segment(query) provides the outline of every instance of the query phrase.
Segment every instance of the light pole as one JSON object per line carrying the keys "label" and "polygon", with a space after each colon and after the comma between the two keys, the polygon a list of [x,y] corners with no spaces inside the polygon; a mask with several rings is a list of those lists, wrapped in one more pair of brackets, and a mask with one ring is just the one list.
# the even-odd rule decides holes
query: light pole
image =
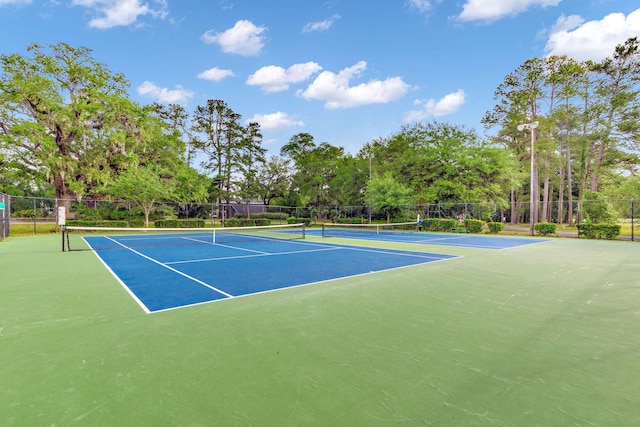
{"label": "light pole", "polygon": [[[369,152],[369,184],[368,182],[369,191],[370,193],[370,187],[372,176],[372,160],[373,154]],[[371,198],[371,194],[369,194],[369,207],[368,211],[369,220],[369,224],[371,224],[372,218],[372,209]]]}
{"label": "light pole", "polygon": [[531,136],[531,152],[530,175],[530,231],[531,235],[534,235],[534,213],[537,212],[537,204],[534,198],[534,161],[535,157],[534,152],[535,134],[535,130],[538,126],[539,122],[535,122],[527,123],[518,125],[517,128],[519,131],[530,130]]}

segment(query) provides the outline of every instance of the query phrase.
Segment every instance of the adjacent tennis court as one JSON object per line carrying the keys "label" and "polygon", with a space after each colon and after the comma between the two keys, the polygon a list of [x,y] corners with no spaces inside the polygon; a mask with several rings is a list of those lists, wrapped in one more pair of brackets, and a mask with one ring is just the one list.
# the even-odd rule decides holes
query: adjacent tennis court
{"label": "adjacent tennis court", "polygon": [[[300,225],[289,226],[213,229],[169,230],[125,229],[99,230],[107,235],[83,236],[84,240],[145,311],[154,312],[326,281],[454,258],[453,255],[330,244],[302,240],[304,227]],[[98,229],[77,227],[67,232],[97,231]],[[72,239],[66,239],[70,249]]]}
{"label": "adjacent tennis court", "polygon": [[403,223],[401,224],[323,224],[322,230],[312,230],[308,232],[313,235],[321,235],[326,238],[333,237],[407,243],[487,249],[502,250],[528,245],[548,242],[547,239],[524,237],[489,236],[484,234],[469,234],[418,232],[416,223]]}

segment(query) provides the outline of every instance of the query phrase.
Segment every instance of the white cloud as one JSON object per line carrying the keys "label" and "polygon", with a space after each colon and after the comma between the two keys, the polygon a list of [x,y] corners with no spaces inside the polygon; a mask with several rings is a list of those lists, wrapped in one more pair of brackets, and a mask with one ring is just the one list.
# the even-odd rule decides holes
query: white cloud
{"label": "white cloud", "polygon": [[366,69],[366,61],[360,61],[356,65],[344,69],[337,73],[327,71],[321,72],[305,91],[297,91],[299,95],[308,100],[318,100],[325,101],[325,109],[349,108],[378,103],[387,103],[399,99],[407,93],[409,86],[399,77],[392,77],[385,80],[374,80],[354,86],[349,86],[350,80],[359,75]]}
{"label": "white cloud", "polygon": [[9,5],[26,5],[31,3],[31,0],[0,0],[0,6]]}
{"label": "white cloud", "polygon": [[232,28],[220,33],[214,33],[213,29],[206,32],[200,37],[206,44],[218,43],[221,47],[224,53],[228,53],[237,54],[243,56],[254,56],[259,54],[264,45],[264,32],[268,29],[265,27],[257,27],[252,22],[244,20],[239,20]]}
{"label": "white cloud", "polygon": [[407,0],[407,4],[411,7],[413,7],[417,9],[422,13],[430,11],[432,7],[431,1],[429,0]]}
{"label": "white cloud", "polygon": [[197,75],[198,78],[216,82],[219,82],[226,78],[235,76],[232,70],[222,69],[215,67],[210,69],[209,69],[202,72]]}
{"label": "white cloud", "polygon": [[277,66],[266,66],[259,69],[247,79],[246,84],[254,86],[260,86],[263,91],[267,93],[272,93],[286,90],[289,88],[289,84],[301,82],[305,80],[322,69],[320,65],[314,62],[306,62],[308,63],[295,64],[287,69]]}
{"label": "white cloud", "polygon": [[340,19],[340,15],[335,14],[330,18],[322,21],[316,22],[312,22],[308,23],[303,27],[302,31],[303,33],[319,31],[326,31],[334,24],[336,20]]}
{"label": "white cloud", "polygon": [[180,86],[178,86],[173,90],[156,86],[154,83],[145,80],[137,89],[138,94],[152,99],[161,103],[171,104],[169,103],[184,105],[194,96],[193,92],[185,89]]}
{"label": "white cloud", "polygon": [[534,6],[548,7],[551,6],[556,6],[563,0],[467,0],[463,6],[463,10],[458,17],[459,20],[466,21],[474,21],[478,20],[491,22],[507,16],[511,16],[519,14]]}
{"label": "white cloud", "polygon": [[156,7],[152,7],[147,3],[141,4],[140,0],[73,0],[71,5],[83,6],[100,16],[89,20],[89,26],[94,28],[105,29],[117,26],[125,26],[133,24],[137,22],[138,17],[148,15],[154,18],[164,19],[168,14],[166,0],[153,0]]}
{"label": "white cloud", "polygon": [[262,131],[267,132],[277,132],[291,127],[298,126],[296,127],[304,126],[304,122],[299,120],[295,117],[282,112],[275,112],[277,113],[265,114],[257,114],[246,121],[247,123],[252,122],[258,122]]}
{"label": "white cloud", "polygon": [[438,101],[431,99],[426,101],[418,100],[414,102],[414,104],[421,107],[420,109],[411,111],[405,114],[404,119],[405,122],[415,122],[424,120],[431,117],[439,117],[448,115],[457,112],[465,102],[465,93],[462,89],[447,95]]}
{"label": "white cloud", "polygon": [[561,16],[553,27],[544,51],[549,55],[566,55],[577,60],[593,60],[598,61],[612,56],[616,45],[624,43],[628,38],[638,36],[640,32],[640,8],[626,16],[622,13],[612,13],[597,21],[591,21],[585,22],[581,17],[574,15],[567,17]]}

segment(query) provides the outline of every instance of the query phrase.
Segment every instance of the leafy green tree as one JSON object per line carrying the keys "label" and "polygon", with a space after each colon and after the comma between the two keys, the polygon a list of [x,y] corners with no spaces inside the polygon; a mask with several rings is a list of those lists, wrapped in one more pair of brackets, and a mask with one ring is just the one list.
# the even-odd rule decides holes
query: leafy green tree
{"label": "leafy green tree", "polygon": [[508,152],[503,149],[481,141],[473,131],[460,126],[432,122],[405,126],[400,132],[385,140],[378,140],[372,146],[376,170],[380,172],[391,172],[393,177],[410,188],[419,203],[439,203],[467,201],[472,202],[503,202],[510,185],[513,164]]}
{"label": "leafy green tree", "polygon": [[236,113],[223,100],[208,100],[206,106],[197,106],[193,118],[194,146],[205,155],[205,160],[201,166],[207,171],[213,175],[214,191],[213,196],[220,208],[223,200],[227,203],[236,198],[246,201],[258,196],[256,176],[258,164],[264,162],[264,150],[261,145],[262,138],[258,123],[249,123],[247,127],[243,127],[240,123],[241,115]]}
{"label": "leafy green tree", "polygon": [[193,120],[194,144],[196,149],[203,153],[205,159],[201,164],[202,168],[213,175],[214,191],[213,197],[219,209],[223,198],[223,189],[226,182],[225,171],[227,147],[225,135],[232,125],[232,121],[236,120],[236,115],[223,100],[208,100],[206,105],[197,107],[193,115]]}
{"label": "leafy green tree", "polygon": [[248,124],[244,131],[243,137],[240,142],[238,159],[237,163],[238,165],[239,177],[237,181],[238,195],[239,199],[244,201],[247,206],[247,212],[249,216],[248,204],[261,196],[261,188],[258,177],[260,170],[260,165],[265,163],[265,154],[266,150],[261,146],[262,136],[259,123],[252,122]]}
{"label": "leafy green tree", "polygon": [[192,132],[192,127],[190,126],[189,115],[183,106],[176,104],[170,104],[166,106],[158,103],[154,103],[153,108],[159,119],[167,124],[167,132],[171,133],[176,138],[182,141],[182,138],[186,138],[186,141],[182,143],[186,146],[186,161],[188,166],[191,166],[195,156],[194,138]]}
{"label": "leafy green tree", "polygon": [[613,207],[604,195],[597,193],[588,192],[584,194],[585,199],[582,203],[582,218],[586,221],[596,223],[608,222],[615,221],[617,215]]}
{"label": "leafy green tree", "polygon": [[209,182],[206,176],[194,169],[185,165],[174,172],[175,185],[176,187],[174,193],[173,191],[174,200],[181,203],[203,203],[207,201],[209,196],[208,187]]}
{"label": "leafy green tree", "polygon": [[368,159],[357,156],[345,155],[336,161],[335,168],[335,173],[329,184],[328,199],[334,204],[340,206],[362,206],[367,205],[364,195],[369,177]]}
{"label": "leafy green tree", "polygon": [[70,208],[71,199],[85,195],[93,187],[108,180],[109,171],[126,161],[132,151],[127,146],[132,123],[128,118],[134,105],[127,99],[128,83],[123,74],[111,72],[105,65],[94,60],[89,49],[84,47],[76,48],[64,43],[58,43],[47,48],[35,43],[27,48],[28,56],[18,54],[0,55],[0,61],[3,71],[0,77],[0,141],[9,161],[24,168],[34,182],[45,181],[55,189],[56,196]]}
{"label": "leafy green tree", "polygon": [[294,161],[295,171],[293,178],[292,188],[297,191],[307,200],[319,209],[328,199],[330,184],[336,173],[337,162],[344,156],[344,148],[336,147],[326,142],[316,145],[311,135],[303,133],[293,136],[288,143],[281,148],[281,155],[290,158]]}
{"label": "leafy green tree", "polygon": [[148,165],[143,167],[134,165],[119,175],[117,179],[111,183],[105,188],[105,192],[123,200],[129,201],[142,208],[145,218],[145,226],[149,228],[149,216],[153,212],[156,202],[172,200],[176,195],[176,182],[168,175],[167,171],[153,165]]}
{"label": "leafy green tree", "polygon": [[[496,106],[485,115],[483,122],[487,128],[500,125],[499,138],[509,137],[513,141],[525,141],[531,146],[530,136],[535,138],[535,150],[527,158],[518,149],[515,154],[521,164],[520,169],[524,171],[529,160],[533,156],[533,186],[530,190],[536,201],[542,200],[541,218],[545,221],[551,214],[550,202],[556,188],[559,202],[569,201],[569,210],[566,216],[561,208],[558,213],[559,221],[572,220],[573,196],[583,199],[585,192],[605,192],[620,170],[628,170],[628,162],[640,148],[640,78],[640,41],[635,37],[616,47],[612,57],[599,62],[578,63],[566,57],[535,58],[528,60],[507,76],[495,91]],[[532,121],[538,121],[540,125],[533,133],[514,132],[516,125],[523,123],[527,117]],[[524,181],[519,187],[526,188]],[[535,210],[534,221],[539,213]]]}
{"label": "leafy green tree", "polygon": [[599,191],[598,185],[601,175],[613,166],[608,162],[612,153],[621,149],[630,150],[640,150],[640,96],[640,41],[637,36],[629,39],[624,43],[616,46],[612,58],[608,58],[599,63],[589,63],[590,69],[595,75],[597,102],[592,111],[594,113],[591,131],[595,137],[592,141],[588,151],[593,154],[588,158],[591,181],[590,186],[591,193]]}
{"label": "leafy green tree", "polygon": [[382,212],[386,215],[387,223],[390,223],[393,216],[401,211],[402,206],[412,203],[412,190],[406,186],[400,183],[394,178],[390,172],[388,172],[381,176],[374,176],[368,183],[366,191],[366,195],[374,210]]}
{"label": "leafy green tree", "polygon": [[283,198],[288,192],[290,185],[290,160],[275,156],[271,156],[265,163],[258,165],[257,176],[257,182],[258,186],[257,190],[260,198],[265,205],[269,205],[274,198]]}

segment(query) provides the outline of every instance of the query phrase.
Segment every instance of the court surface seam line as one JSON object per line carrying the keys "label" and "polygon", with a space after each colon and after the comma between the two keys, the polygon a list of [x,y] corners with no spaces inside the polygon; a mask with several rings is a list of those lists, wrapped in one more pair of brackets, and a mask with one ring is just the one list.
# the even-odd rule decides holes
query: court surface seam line
{"label": "court surface seam line", "polygon": [[152,258],[124,245],[110,237],[105,237],[108,239],[128,250],[163,267],[197,283],[215,291],[229,298],[234,298],[234,296],[202,281],[167,265],[166,264]]}

